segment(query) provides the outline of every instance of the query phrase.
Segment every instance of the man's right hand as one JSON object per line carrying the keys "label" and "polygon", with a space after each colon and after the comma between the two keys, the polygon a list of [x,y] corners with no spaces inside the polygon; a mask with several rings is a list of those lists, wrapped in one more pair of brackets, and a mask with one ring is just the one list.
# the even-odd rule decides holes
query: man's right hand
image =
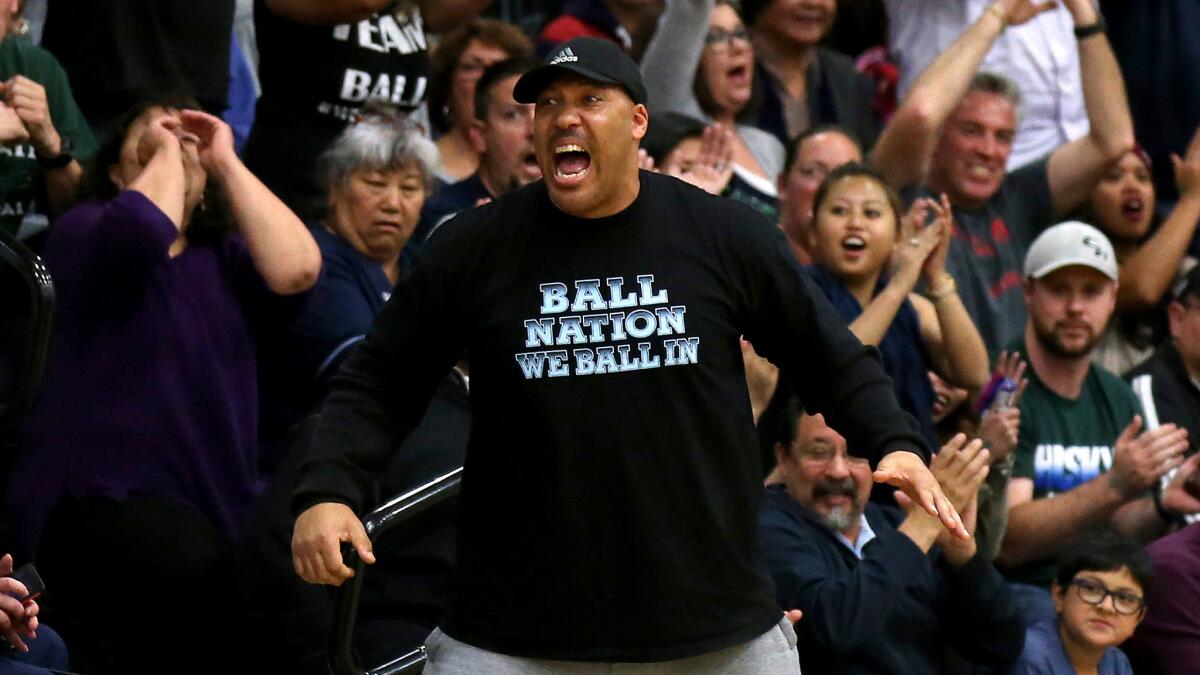
{"label": "man's right hand", "polygon": [[1142,426],[1142,416],[1136,415],[1115,443],[1113,464],[1108,477],[1110,484],[1126,499],[1137,497],[1152,486],[1163,474],[1181,464],[1188,446],[1187,431],[1170,423],[1138,434]]}
{"label": "man's right hand", "polygon": [[326,502],[314,505],[300,514],[295,523],[292,542],[293,561],[295,570],[300,577],[310,583],[338,586],[354,575],[354,571],[343,563],[340,545],[345,541],[352,544],[363,561],[372,565],[375,561],[370,541],[360,520],[350,507],[342,503]]}

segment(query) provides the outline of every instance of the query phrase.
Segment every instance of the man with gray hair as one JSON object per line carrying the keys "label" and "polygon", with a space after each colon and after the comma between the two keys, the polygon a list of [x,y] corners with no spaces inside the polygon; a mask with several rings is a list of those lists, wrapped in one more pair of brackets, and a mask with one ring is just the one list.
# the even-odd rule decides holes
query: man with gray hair
{"label": "man with gray hair", "polygon": [[909,199],[945,192],[954,206],[955,229],[946,268],[962,287],[959,293],[992,354],[996,353],[1026,321],[1022,299],[1020,265],[1029,242],[1044,228],[1082,204],[1105,168],[1134,146],[1133,129],[1120,71],[1104,33],[1105,24],[1090,0],[1067,0],[1063,2],[1074,20],[1086,107],[1091,127],[1088,135],[1061,146],[1044,158],[1009,174],[1005,168],[1012,151],[1020,101],[1016,85],[1001,76],[977,72],[990,48],[1007,27],[1021,25],[1055,6],[1053,2],[1036,3],[1029,0],[995,0],[966,31],[923,72],[879,140],[872,160],[894,186],[905,190]]}
{"label": "man with gray hair", "polygon": [[1058,554],[1076,537],[1092,528],[1112,527],[1125,536],[1148,539],[1161,534],[1166,524],[1160,502],[1147,493],[1162,475],[1179,465],[1188,446],[1187,432],[1171,423],[1143,431],[1143,418],[1132,390],[1124,381],[1092,362],[1091,355],[1115,309],[1118,279],[1117,259],[1108,238],[1093,226],[1071,220],[1047,229],[1031,245],[1024,266],[1024,294],[1030,312],[1023,336],[1008,347],[1028,363],[1028,385],[1020,401],[1021,423],[1012,476],[1007,488],[1009,518],[997,564],[1005,570],[1029,625],[1055,619],[1048,588],[1056,575]]}

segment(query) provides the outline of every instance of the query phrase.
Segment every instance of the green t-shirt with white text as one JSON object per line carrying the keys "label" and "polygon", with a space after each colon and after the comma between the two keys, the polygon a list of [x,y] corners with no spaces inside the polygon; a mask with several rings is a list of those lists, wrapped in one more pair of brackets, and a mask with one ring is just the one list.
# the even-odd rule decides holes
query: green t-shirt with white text
{"label": "green t-shirt with white text", "polygon": [[[1026,372],[1029,382],[1020,402],[1021,419],[1012,477],[1032,479],[1034,483],[1034,499],[1049,498],[1068,491],[1095,478],[1111,468],[1116,440],[1140,409],[1132,390],[1127,383],[1099,366],[1091,364],[1078,399],[1071,400],[1058,395],[1044,385],[1031,367]],[[1057,556],[1051,555],[1004,571],[1010,580],[1048,587],[1056,572]],[[1028,363],[1028,356],[1021,343],[1018,349]]]}
{"label": "green t-shirt with white text", "polygon": [[[53,124],[72,155],[81,162],[93,155],[96,149],[96,142],[89,127],[74,100],[65,71],[51,53],[17,36],[6,36],[0,43],[0,81],[6,81],[19,74],[43,85]],[[15,234],[28,215],[46,213],[45,196],[42,180],[42,169],[37,163],[33,146],[27,142],[10,146],[0,145],[0,226]]]}

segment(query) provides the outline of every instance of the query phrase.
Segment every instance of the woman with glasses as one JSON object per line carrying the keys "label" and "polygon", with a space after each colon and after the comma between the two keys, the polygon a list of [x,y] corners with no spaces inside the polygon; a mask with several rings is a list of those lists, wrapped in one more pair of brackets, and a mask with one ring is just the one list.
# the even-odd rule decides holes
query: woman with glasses
{"label": "woman with glasses", "polygon": [[1117,647],[1131,636],[1146,614],[1145,598],[1153,577],[1152,563],[1142,548],[1132,541],[1112,535],[1100,535],[1084,542],[1060,565],[1051,592],[1058,618],[1053,622],[1037,624],[1028,628],[1024,650],[1013,671],[1014,675],[1129,675],[1133,672],[1128,659]]}
{"label": "woman with glasses", "polygon": [[1151,178],[1151,159],[1140,147],[1128,152],[1103,175],[1093,190],[1083,218],[1105,233],[1112,242],[1118,261],[1120,274],[1116,312],[1094,354],[1095,361],[1112,372],[1123,374],[1145,361],[1167,336],[1166,308],[1172,284],[1183,277],[1197,262],[1186,253],[1200,219],[1200,132],[1199,128],[1189,147],[1179,156],[1173,157],[1174,171],[1180,200],[1164,220],[1155,214],[1156,191]]}
{"label": "woman with glasses", "polygon": [[774,180],[783,167],[784,147],[773,135],[752,126],[757,114],[754,78],[754,53],[745,27],[734,4],[728,0],[670,0],[641,64],[642,75],[649,94],[651,114],[673,112],[718,125],[732,132],[731,154],[732,174],[774,202],[776,195]]}

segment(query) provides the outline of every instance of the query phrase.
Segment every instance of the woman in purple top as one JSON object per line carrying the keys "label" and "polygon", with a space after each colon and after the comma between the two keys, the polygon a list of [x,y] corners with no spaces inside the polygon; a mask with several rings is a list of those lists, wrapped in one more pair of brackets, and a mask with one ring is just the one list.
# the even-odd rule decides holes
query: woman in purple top
{"label": "woman in purple top", "polygon": [[[224,672],[203,657],[213,650],[209,635],[233,614],[225,597],[231,581],[228,541],[254,499],[257,407],[254,335],[294,314],[321,273],[320,251],[305,226],[237,159],[228,125],[188,106],[143,103],[123,118],[118,134],[97,152],[91,199],[62,216],[50,232],[44,253],[58,296],[55,333],[41,399],[21,433],[19,456],[10,482],[8,511],[26,548],[36,543],[39,567],[53,584],[57,623],[74,652],[100,672]],[[112,621],[113,610],[132,601],[138,606],[135,626]]]}

